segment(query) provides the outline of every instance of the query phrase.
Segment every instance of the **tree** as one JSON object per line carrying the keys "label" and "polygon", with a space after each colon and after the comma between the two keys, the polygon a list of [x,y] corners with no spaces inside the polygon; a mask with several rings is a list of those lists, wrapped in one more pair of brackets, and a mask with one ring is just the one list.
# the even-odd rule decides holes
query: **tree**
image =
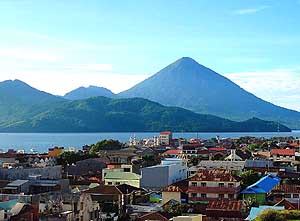
{"label": "tree", "polygon": [[171,204],[165,205],[164,210],[166,212],[172,215],[173,216],[179,216],[183,214],[183,213],[187,213],[189,208],[189,205],[187,204],[173,203],[169,203]]}
{"label": "tree", "polygon": [[240,176],[241,178],[241,184],[242,188],[244,188],[251,185],[259,180],[260,178],[259,174],[256,172],[251,170],[247,170],[249,171],[242,172]]}
{"label": "tree", "polygon": [[90,151],[91,155],[92,154],[99,152],[101,150],[121,150],[119,149],[123,148],[123,144],[121,143],[117,140],[111,140],[113,139],[106,140],[106,139],[92,145]]}

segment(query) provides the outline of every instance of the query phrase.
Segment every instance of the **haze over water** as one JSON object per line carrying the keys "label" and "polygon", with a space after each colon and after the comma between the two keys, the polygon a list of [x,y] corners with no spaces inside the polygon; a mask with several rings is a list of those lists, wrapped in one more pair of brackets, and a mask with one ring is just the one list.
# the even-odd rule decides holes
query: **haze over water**
{"label": "haze over water", "polygon": [[[150,138],[156,136],[158,136],[159,132],[141,133],[129,133],[124,133],[0,133],[0,149],[4,151],[8,149],[13,149],[17,150],[22,149],[28,152],[33,148],[40,153],[47,152],[49,148],[56,146],[63,146],[66,150],[69,147],[76,147],[77,150],[81,149],[82,146],[86,144],[92,144],[104,139],[116,139],[122,142],[128,142],[129,138],[135,134],[137,139]],[[193,138],[197,138],[207,139],[215,137],[218,135],[222,138],[233,138],[245,136],[263,137],[267,138],[274,137],[282,137],[287,136],[300,137],[300,131],[291,131],[293,132],[280,133],[274,132],[252,133],[194,133],[174,133],[172,137],[183,137],[188,139]]]}

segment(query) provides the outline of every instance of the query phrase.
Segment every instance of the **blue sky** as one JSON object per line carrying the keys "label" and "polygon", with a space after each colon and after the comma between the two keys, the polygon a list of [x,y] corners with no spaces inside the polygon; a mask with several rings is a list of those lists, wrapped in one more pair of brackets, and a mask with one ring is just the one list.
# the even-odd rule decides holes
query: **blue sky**
{"label": "blue sky", "polygon": [[180,57],[187,56],[229,78],[254,94],[273,103],[300,111],[300,31],[299,27],[300,15],[300,0],[253,0],[249,1],[239,0],[197,0],[193,1],[183,0],[179,1],[171,0],[134,1],[68,0],[51,1],[41,0],[0,0],[0,80],[19,78],[42,90],[56,94],[62,94],[81,85],[93,85],[104,86],[116,92],[126,89],[149,76]]}

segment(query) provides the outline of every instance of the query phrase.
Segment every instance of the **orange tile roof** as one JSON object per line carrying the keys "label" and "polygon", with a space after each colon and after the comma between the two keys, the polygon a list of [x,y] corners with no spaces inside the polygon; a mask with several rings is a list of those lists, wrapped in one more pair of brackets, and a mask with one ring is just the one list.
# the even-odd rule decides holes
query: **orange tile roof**
{"label": "orange tile roof", "polygon": [[177,149],[171,149],[166,151],[162,154],[165,155],[169,155],[180,154],[181,152],[181,150]]}
{"label": "orange tile roof", "polygon": [[293,149],[272,149],[271,151],[271,155],[277,155],[290,156],[294,156],[295,154],[295,150]]}

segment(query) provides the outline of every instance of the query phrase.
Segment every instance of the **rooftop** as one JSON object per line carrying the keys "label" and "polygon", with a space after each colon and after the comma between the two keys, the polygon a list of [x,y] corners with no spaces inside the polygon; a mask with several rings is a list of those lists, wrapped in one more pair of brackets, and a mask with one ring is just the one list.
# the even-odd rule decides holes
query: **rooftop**
{"label": "rooftop", "polygon": [[218,169],[214,169],[212,170],[199,170],[197,174],[189,179],[191,180],[189,181],[222,181],[237,182],[237,180],[233,175],[231,171],[227,170]]}

